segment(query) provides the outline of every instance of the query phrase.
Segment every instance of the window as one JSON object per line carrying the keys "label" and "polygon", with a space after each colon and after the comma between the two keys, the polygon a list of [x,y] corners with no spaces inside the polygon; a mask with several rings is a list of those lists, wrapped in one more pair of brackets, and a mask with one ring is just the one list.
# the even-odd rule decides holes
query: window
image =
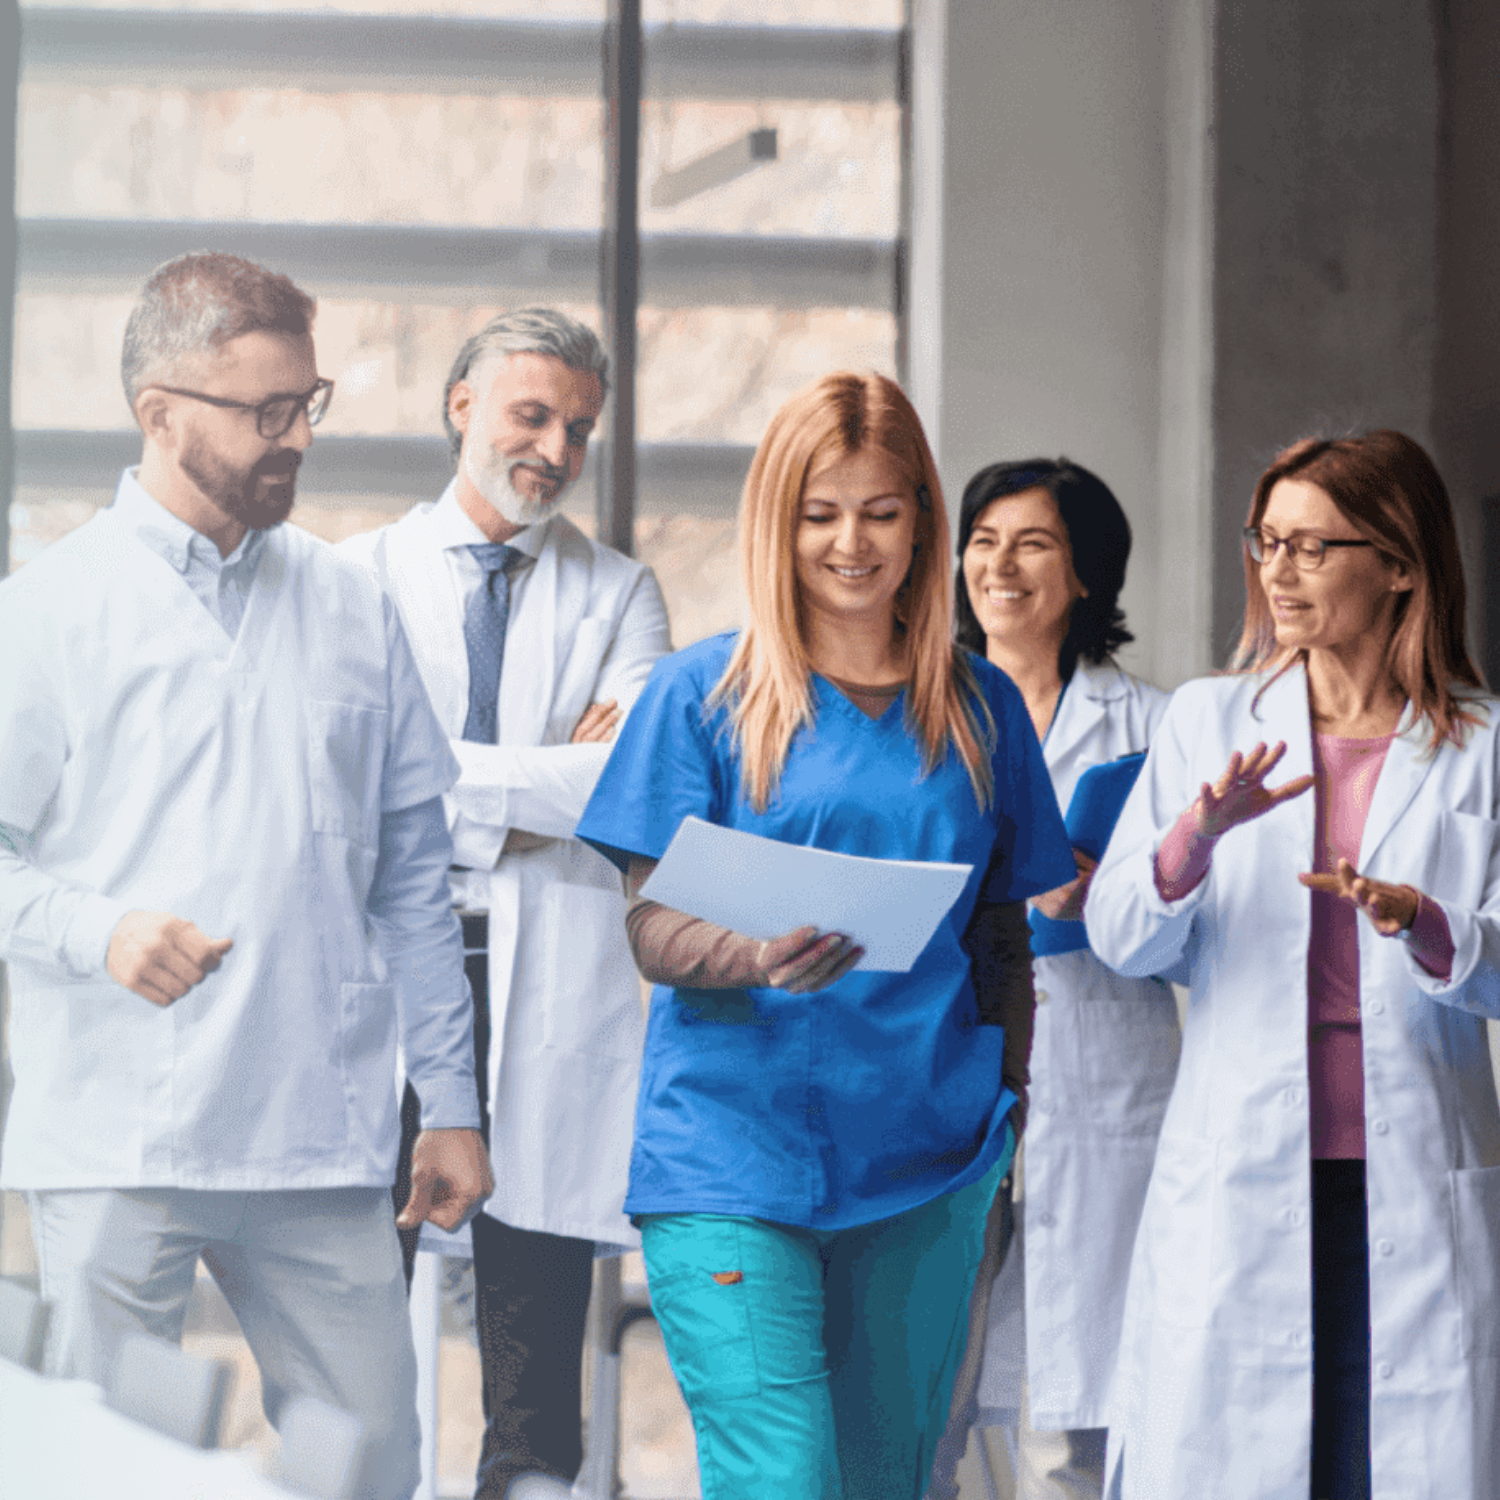
{"label": "window", "polygon": [[[139,439],[118,382],[120,343],[129,306],[152,266],[190,248],[231,249],[287,273],[318,300],[318,367],[338,388],[301,473],[295,522],[333,540],[383,523],[440,491],[452,473],[439,416],[442,386],[457,346],[497,309],[535,301],[558,305],[602,331],[601,228],[613,192],[601,63],[607,0],[323,0],[315,11],[284,0],[47,0],[23,6],[16,204],[18,259],[12,367],[15,463],[9,567],[18,567],[109,502],[118,471],[139,459]],[[634,525],[635,547],[663,581],[679,646],[738,621],[734,527],[740,489],[754,446],[776,406],[816,375],[848,365],[900,373],[904,0],[643,0],[637,336]],[[566,508],[585,529],[595,528],[597,465],[592,461]],[[245,1381],[228,1439],[254,1440],[253,1382]],[[439,1482],[462,1489],[469,1428]],[[17,1255],[12,1213],[0,1257]]]}

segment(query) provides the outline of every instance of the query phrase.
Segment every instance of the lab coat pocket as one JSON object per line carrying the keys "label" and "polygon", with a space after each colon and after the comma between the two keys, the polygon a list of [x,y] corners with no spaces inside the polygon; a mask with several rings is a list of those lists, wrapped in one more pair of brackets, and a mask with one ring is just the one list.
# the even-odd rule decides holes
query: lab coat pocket
{"label": "lab coat pocket", "polygon": [[644,1034],[640,982],[625,937],[623,896],[615,892],[589,886],[554,881],[541,892],[540,939],[543,969],[544,1045],[554,1049],[634,1061],[640,1058]]}
{"label": "lab coat pocket", "polygon": [[1154,1291],[1154,1309],[1159,1322],[1183,1328],[1200,1328],[1207,1325],[1215,1227],[1215,1171],[1217,1148],[1213,1141],[1163,1133],[1159,1141],[1141,1228]]}
{"label": "lab coat pocket", "polygon": [[308,778],[312,825],[315,831],[337,835],[372,848],[377,846],[381,795],[381,775],[388,736],[389,714],[383,709],[323,700],[309,700],[306,705],[308,737]]}
{"label": "lab coat pocket", "polygon": [[1500,1166],[1450,1171],[1455,1263],[1461,1323],[1461,1348],[1466,1357],[1500,1358]]}

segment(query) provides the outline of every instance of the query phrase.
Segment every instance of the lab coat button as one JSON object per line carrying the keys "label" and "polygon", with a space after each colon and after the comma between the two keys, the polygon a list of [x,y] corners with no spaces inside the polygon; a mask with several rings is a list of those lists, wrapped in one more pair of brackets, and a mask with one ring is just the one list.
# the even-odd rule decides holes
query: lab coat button
{"label": "lab coat button", "polygon": [[1300,1208],[1295,1208],[1290,1211],[1289,1217],[1291,1224],[1295,1227],[1300,1227],[1305,1223],[1306,1217],[1306,1211]]}
{"label": "lab coat button", "polygon": [[1385,1007],[1383,1000],[1376,998],[1370,1001],[1367,1007],[1370,1014],[1379,1015],[1383,1013]]}
{"label": "lab coat button", "polygon": [[1055,1222],[1054,1216],[1049,1212],[1043,1212],[1038,1219],[1039,1224],[1043,1227],[1052,1227]]}
{"label": "lab coat button", "polygon": [[1385,1135],[1389,1129],[1389,1125],[1387,1121],[1383,1119],[1374,1121],[1373,1128],[1376,1134]]}
{"label": "lab coat button", "polygon": [[1047,1003],[1049,996],[1047,991],[1039,989],[1035,992],[1035,1000],[1038,1005]]}
{"label": "lab coat button", "polygon": [[1384,1380],[1392,1377],[1394,1373],[1393,1367],[1389,1362],[1381,1361],[1376,1366],[1376,1372],[1379,1378]]}
{"label": "lab coat button", "polygon": [[1377,1251],[1382,1257],[1387,1257],[1393,1254],[1394,1250],[1394,1245],[1392,1241],[1388,1239],[1382,1239],[1377,1242]]}

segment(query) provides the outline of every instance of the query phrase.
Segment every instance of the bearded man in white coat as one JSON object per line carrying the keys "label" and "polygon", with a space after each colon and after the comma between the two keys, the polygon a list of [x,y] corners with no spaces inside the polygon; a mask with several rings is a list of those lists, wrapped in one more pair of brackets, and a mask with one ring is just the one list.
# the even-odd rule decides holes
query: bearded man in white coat
{"label": "bearded man in white coat", "polygon": [[316,373],[312,301],[286,278],[230,255],[186,254],[154,271],[128,321],[121,375],[144,441],[141,465],[121,477],[112,505],[0,585],[0,955],[12,965],[11,1053],[17,1082],[4,1137],[3,1185],[28,1191],[44,1294],[56,1304],[49,1355],[54,1372],[102,1382],[131,1334],[179,1340],[200,1254],[234,1310],[260,1366],[266,1412],[273,1424],[302,1396],[353,1412],[369,1444],[359,1494],[381,1500],[409,1498],[419,1478],[415,1361],[389,1199],[399,1135],[394,1082],[398,1039],[422,1103],[414,1192],[404,1217],[452,1228],[492,1186],[468,1055],[472,1008],[445,878],[452,852],[440,800],[456,772],[393,610],[365,572],[286,520],[301,459],[332,390]]}
{"label": "bearded man in white coat", "polygon": [[572,1482],[581,1463],[580,1362],[595,1250],[638,1243],[622,1211],[644,1026],[639,983],[625,938],[625,900],[615,868],[572,834],[606,759],[615,728],[670,643],[665,605],[650,569],[589,538],[555,510],[579,472],[607,389],[607,357],[592,331],[552,309],[530,308],[499,315],[461,348],[446,385],[443,414],[458,473],[437,502],[419,504],[397,523],[342,544],[370,564],[400,612],[434,705],[462,769],[446,803],[455,846],[454,902],[461,911],[476,1001],[476,1059],[497,1188],[471,1227],[486,1420],[476,1495],[501,1500],[522,1474]]}

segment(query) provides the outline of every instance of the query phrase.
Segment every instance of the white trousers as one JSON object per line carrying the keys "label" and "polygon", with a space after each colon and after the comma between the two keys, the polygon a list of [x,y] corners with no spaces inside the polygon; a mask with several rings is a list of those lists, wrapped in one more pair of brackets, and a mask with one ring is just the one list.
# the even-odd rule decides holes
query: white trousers
{"label": "white trousers", "polygon": [[419,1480],[419,1431],[415,1402],[416,1371],[401,1259],[388,1189],[364,1188],[245,1192],[167,1189],[45,1191],[28,1193],[43,1293],[54,1305],[48,1361],[50,1373],[103,1383],[123,1337],[138,1330],[179,1343],[200,1254],[229,1304],[260,1367],[266,1416],[274,1427],[290,1400],[307,1395],[354,1414],[364,1427],[369,1500],[409,1500]]}

